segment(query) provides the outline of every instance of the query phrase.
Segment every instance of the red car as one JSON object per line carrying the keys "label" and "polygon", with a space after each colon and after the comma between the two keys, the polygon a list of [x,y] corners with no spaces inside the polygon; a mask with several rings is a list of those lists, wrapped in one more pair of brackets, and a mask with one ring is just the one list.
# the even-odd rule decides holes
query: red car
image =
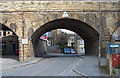
{"label": "red car", "polygon": [[17,55],[19,55],[19,49],[17,49],[15,53]]}

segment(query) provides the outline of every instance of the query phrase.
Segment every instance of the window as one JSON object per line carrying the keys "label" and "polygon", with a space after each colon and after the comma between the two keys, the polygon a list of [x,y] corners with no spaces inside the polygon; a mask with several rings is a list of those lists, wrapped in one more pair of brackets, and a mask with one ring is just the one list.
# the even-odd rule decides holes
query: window
{"label": "window", "polygon": [[0,35],[1,37],[1,33],[0,31]]}
{"label": "window", "polygon": [[84,52],[84,48],[82,48],[81,47],[80,52]]}
{"label": "window", "polygon": [[84,45],[80,45],[80,47],[84,47]]}
{"label": "window", "polygon": [[9,34],[10,34],[9,30],[8,33]]}
{"label": "window", "polygon": [[3,31],[3,36],[6,36],[6,31]]}
{"label": "window", "polygon": [[6,42],[2,42],[2,50],[6,50]]}
{"label": "window", "polygon": [[74,42],[74,38],[72,38],[72,42]]}
{"label": "window", "polygon": [[80,40],[80,44],[84,44],[84,40]]}

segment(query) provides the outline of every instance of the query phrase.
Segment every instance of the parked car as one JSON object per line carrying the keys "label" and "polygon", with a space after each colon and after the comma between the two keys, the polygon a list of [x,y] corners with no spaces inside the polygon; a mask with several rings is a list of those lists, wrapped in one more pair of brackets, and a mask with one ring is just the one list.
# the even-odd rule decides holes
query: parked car
{"label": "parked car", "polygon": [[76,53],[73,48],[72,50],[71,48],[71,53],[74,54]]}
{"label": "parked car", "polygon": [[19,49],[17,49],[15,53],[17,55],[19,55]]}
{"label": "parked car", "polygon": [[64,48],[64,53],[69,54],[70,52],[70,48]]}

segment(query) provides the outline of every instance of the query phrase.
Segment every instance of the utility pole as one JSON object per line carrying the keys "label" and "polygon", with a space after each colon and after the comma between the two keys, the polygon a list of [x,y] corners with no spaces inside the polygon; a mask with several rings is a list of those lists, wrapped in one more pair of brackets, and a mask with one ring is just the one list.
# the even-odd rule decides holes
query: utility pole
{"label": "utility pole", "polygon": [[100,0],[99,1],[99,48],[98,61],[98,65],[100,68],[101,64],[101,9],[100,11],[101,7],[100,4]]}

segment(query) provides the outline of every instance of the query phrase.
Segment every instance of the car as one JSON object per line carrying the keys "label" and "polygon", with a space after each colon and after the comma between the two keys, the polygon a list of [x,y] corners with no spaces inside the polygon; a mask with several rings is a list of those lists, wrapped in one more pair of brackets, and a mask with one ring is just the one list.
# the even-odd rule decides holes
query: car
{"label": "car", "polygon": [[70,53],[70,48],[64,48],[64,53],[68,53],[66,54]]}
{"label": "car", "polygon": [[15,53],[17,55],[19,55],[19,49],[17,49]]}
{"label": "car", "polygon": [[72,50],[71,48],[71,53],[74,54],[76,53],[73,48]]}

